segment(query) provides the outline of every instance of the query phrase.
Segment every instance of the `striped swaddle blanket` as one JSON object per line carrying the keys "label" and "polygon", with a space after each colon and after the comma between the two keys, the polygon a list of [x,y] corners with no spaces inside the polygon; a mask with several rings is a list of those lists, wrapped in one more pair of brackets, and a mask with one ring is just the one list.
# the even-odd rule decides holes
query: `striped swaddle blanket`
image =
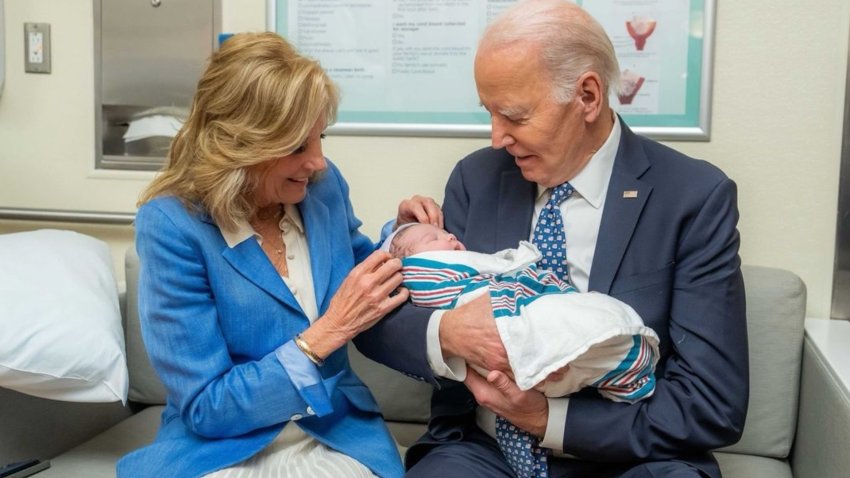
{"label": "striped swaddle blanket", "polygon": [[[422,253],[403,259],[402,274],[413,304],[424,307],[451,309],[488,292],[498,330],[506,349],[516,382],[524,390],[534,387],[551,396],[567,395],[587,386],[595,387],[605,396],[613,400],[632,402],[652,395],[655,384],[653,372],[658,358],[658,338],[652,330],[644,325],[633,309],[620,301],[599,293],[581,293],[549,271],[540,270],[535,266],[539,253],[534,245],[522,241],[519,248],[509,249],[488,255],[467,251],[435,251]],[[557,370],[564,375],[559,381],[545,381],[546,377]]]}

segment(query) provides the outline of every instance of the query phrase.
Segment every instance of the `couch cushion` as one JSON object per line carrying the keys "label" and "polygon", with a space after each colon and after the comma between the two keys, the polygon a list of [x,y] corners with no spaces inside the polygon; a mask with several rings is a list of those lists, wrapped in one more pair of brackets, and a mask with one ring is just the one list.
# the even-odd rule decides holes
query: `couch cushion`
{"label": "couch cushion", "polygon": [[[791,460],[794,473],[802,477],[850,477],[850,454],[847,449],[850,441],[850,393],[839,372],[845,363],[838,363],[838,357],[846,357],[846,343],[841,340],[818,341],[812,336],[816,333],[809,329],[804,345],[799,418],[799,425]],[[822,322],[812,318],[809,322]]]}
{"label": "couch cushion", "polygon": [[116,473],[116,462],[124,455],[153,441],[159,426],[163,406],[153,406],[146,409],[111,428],[94,438],[52,459],[50,468],[38,474],[38,478],[114,478]]}
{"label": "couch cushion", "polygon": [[353,345],[348,345],[349,357],[353,369],[374,395],[386,420],[399,422],[422,423],[427,423],[430,413],[430,400],[433,388],[430,384],[412,379],[394,370],[370,360],[360,353]]}
{"label": "couch cushion", "polygon": [[138,284],[139,260],[133,244],[125,252],[126,300],[125,327],[125,336],[127,363],[130,379],[129,400],[140,403],[160,405],[165,403],[166,393],[165,389],[151,365],[142,340],[138,310]]}
{"label": "couch cushion", "polygon": [[[794,438],[797,413],[806,300],[806,287],[799,277],[786,270],[756,266],[743,266],[746,293],[750,368],[750,392],[748,412],[743,437],[738,443],[722,450],[737,453],[759,455],[784,459],[788,456]],[[774,476],[770,475],[750,475],[755,476]]]}
{"label": "couch cushion", "polygon": [[791,469],[788,463],[779,459],[731,453],[715,453],[715,456],[720,466],[723,478],[754,478],[758,477],[771,478],[792,478],[792,474]]}
{"label": "couch cushion", "polygon": [[0,465],[32,458],[46,458],[57,455],[101,433],[132,414],[130,410],[119,402],[103,403],[82,403],[53,400],[35,397],[0,387]]}

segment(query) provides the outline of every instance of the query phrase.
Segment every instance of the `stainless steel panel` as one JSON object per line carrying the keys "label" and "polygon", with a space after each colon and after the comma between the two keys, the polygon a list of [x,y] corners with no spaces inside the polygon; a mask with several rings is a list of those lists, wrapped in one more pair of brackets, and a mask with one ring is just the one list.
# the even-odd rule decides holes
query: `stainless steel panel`
{"label": "stainless steel panel", "polygon": [[4,4],[5,0],[0,0],[0,94],[1,96],[4,87],[5,77],[5,25]]}
{"label": "stainless steel panel", "polygon": [[211,54],[215,39],[213,2],[208,0],[102,0],[101,35],[102,103],[110,104],[144,106],[181,105],[188,106],[205,61]]}
{"label": "stainless steel panel", "polygon": [[159,128],[148,137],[124,137],[131,123],[146,117],[165,117],[183,119],[191,102],[199,76],[215,47],[220,30],[221,0],[94,0],[95,30],[96,148],[98,168],[156,170],[163,165],[175,129]]}
{"label": "stainless steel panel", "polygon": [[831,317],[839,319],[850,319],[850,58],[848,58],[845,92],[844,124],[843,131],[839,187],[835,258],[832,297]]}

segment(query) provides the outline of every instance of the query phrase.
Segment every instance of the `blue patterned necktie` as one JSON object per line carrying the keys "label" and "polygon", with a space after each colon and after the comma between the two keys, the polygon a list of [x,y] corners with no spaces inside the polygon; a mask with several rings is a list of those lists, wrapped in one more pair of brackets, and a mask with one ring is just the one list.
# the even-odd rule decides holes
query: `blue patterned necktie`
{"label": "blue patterned necktie", "polygon": [[527,432],[517,427],[501,416],[496,416],[496,440],[508,463],[518,478],[548,478],[547,456],[551,450],[539,447],[538,439]]}
{"label": "blue patterned necktie", "polygon": [[553,271],[559,278],[565,281],[569,281],[569,270],[567,262],[565,234],[562,216],[559,207],[561,203],[571,196],[574,191],[573,187],[568,183],[564,183],[552,189],[550,198],[541,211],[534,232],[532,239],[533,244],[540,250],[542,256],[537,264],[540,269]]}
{"label": "blue patterned necktie", "polygon": [[[531,240],[543,254],[537,264],[540,269],[550,270],[563,280],[568,281],[569,271],[566,259],[566,248],[564,227],[559,205],[573,193],[574,189],[568,182],[553,188],[549,200],[541,211]],[[538,439],[527,432],[517,427],[501,416],[496,417],[496,433],[497,441],[508,463],[519,478],[544,478],[548,476],[547,456],[551,450],[540,447]]]}

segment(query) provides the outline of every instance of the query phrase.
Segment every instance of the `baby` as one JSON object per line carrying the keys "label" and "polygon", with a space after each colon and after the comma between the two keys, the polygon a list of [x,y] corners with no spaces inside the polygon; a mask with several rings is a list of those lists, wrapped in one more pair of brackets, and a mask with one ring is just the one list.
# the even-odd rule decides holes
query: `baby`
{"label": "baby", "polygon": [[485,293],[489,293],[495,321],[506,350],[514,379],[521,390],[536,388],[550,397],[568,395],[588,386],[596,388],[603,396],[616,401],[633,402],[652,395],[655,383],[653,372],[658,359],[658,337],[628,305],[606,295],[595,293],[581,293],[549,271],[538,270],[535,264],[541,256],[535,245],[522,241],[517,249],[508,249],[491,254],[471,252],[453,235],[440,228],[426,224],[405,224],[387,238],[381,248],[402,259],[403,285],[409,289],[412,303],[425,307],[450,309],[463,304]]}

